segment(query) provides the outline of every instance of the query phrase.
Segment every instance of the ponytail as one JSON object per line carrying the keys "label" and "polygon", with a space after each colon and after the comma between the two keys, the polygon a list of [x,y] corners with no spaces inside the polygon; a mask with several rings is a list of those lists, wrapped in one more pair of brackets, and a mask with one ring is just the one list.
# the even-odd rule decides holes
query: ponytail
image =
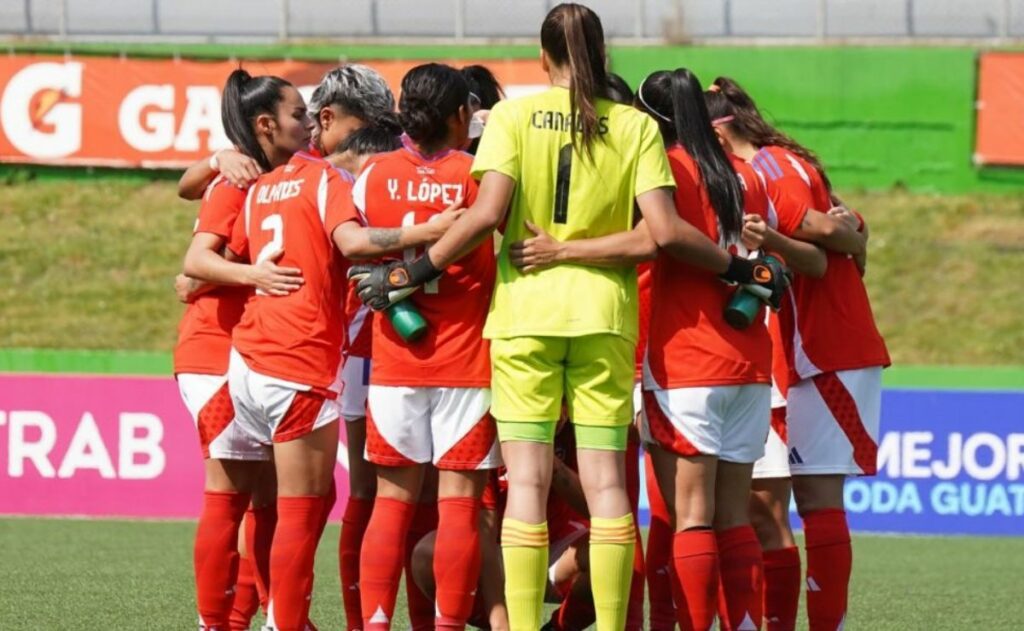
{"label": "ponytail", "polygon": [[246,71],[239,67],[229,75],[223,91],[221,113],[223,127],[228,138],[242,152],[256,160],[266,173],[274,168],[258,140],[254,127],[256,117],[264,113],[276,118],[278,105],[283,98],[283,91],[290,83],[278,77],[268,75],[253,77]]}
{"label": "ponytail", "polygon": [[736,81],[727,77],[717,77],[713,83],[722,99],[708,96],[709,107],[712,103],[717,111],[711,114],[715,118],[734,116],[733,120],[729,122],[731,130],[740,137],[757,147],[776,146],[781,147],[800,157],[817,170],[831,194],[832,186],[817,155],[773,126],[765,120],[753,99]]}
{"label": "ponytail", "polygon": [[592,146],[595,139],[599,137],[601,125],[596,107],[597,99],[605,96],[608,80],[605,64],[606,60],[604,34],[600,19],[590,8],[574,3],[564,3],[556,6],[548,13],[541,27],[541,46],[554,64],[569,69],[570,114],[574,124],[569,128],[573,146],[577,152],[592,157]]}
{"label": "ponytail", "polygon": [[638,104],[656,118],[667,143],[680,143],[696,163],[701,185],[705,188],[710,202],[716,213],[724,242],[736,241],[741,233],[744,201],[739,179],[729,159],[714,133],[699,81],[688,69],[681,68],[671,72],[665,71],[655,72],[642,82],[637,93]]}

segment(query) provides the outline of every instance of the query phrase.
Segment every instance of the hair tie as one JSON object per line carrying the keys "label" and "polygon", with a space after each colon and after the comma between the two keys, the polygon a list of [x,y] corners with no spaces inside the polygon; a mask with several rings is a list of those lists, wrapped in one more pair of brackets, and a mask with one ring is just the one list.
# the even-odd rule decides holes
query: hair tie
{"label": "hair tie", "polygon": [[718,118],[711,121],[711,125],[714,127],[728,123],[735,119],[735,115],[729,115]]}
{"label": "hair tie", "polygon": [[657,117],[669,123],[673,122],[671,118],[667,117],[659,112],[649,104],[648,104],[643,95],[643,88],[646,82],[646,78],[638,88],[637,95],[639,101],[644,105],[647,110]]}

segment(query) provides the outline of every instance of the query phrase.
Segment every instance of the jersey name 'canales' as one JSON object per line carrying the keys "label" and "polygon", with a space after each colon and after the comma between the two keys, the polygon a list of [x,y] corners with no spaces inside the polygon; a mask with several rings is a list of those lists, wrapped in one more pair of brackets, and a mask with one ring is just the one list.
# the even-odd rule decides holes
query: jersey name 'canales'
{"label": "jersey name 'canales'", "polygon": [[594,103],[597,117],[596,135],[587,152],[578,133],[574,147],[572,129],[580,130],[579,118],[572,114],[568,89],[554,86],[543,93],[499,102],[492,110],[472,167],[476,177],[493,170],[516,181],[516,192],[511,201],[499,259],[497,284],[485,332],[488,337],[544,336],[571,337],[611,333],[635,342],[638,336],[637,309],[637,276],[635,268],[604,268],[576,265],[557,265],[525,275],[510,263],[508,244],[533,236],[525,226],[527,220],[561,241],[598,237],[632,229],[635,197],[653,189],[674,186],[655,120],[633,108],[600,98]]}
{"label": "jersey name 'canales'", "polygon": [[258,263],[282,248],[285,254],[277,263],[283,267],[298,267],[305,281],[300,289],[286,296],[256,295],[247,305],[241,321],[234,329],[233,345],[253,370],[266,375],[326,390],[336,379],[344,337],[343,306],[346,284],[342,256],[331,239],[332,230],[349,218],[344,214],[351,187],[327,161],[299,152],[286,164],[263,176],[251,187],[240,222],[236,226],[229,247],[237,253],[247,248],[254,261]]}
{"label": "jersey name 'canales'", "polygon": [[[495,266],[492,239],[488,239],[450,267],[437,279],[423,286],[409,297],[428,324],[427,334],[415,342],[405,342],[397,333],[386,317],[374,317],[373,322],[373,366],[370,381],[373,386],[488,387],[490,383],[489,346],[482,334],[494,282]],[[373,157],[365,166],[353,189],[352,204],[372,228],[392,228],[429,222],[460,197],[466,206],[471,206],[476,196],[477,184],[469,174],[472,157],[461,151],[448,150],[429,156],[421,155],[406,138],[403,148]],[[420,254],[417,249],[408,249],[403,254],[407,261]]]}

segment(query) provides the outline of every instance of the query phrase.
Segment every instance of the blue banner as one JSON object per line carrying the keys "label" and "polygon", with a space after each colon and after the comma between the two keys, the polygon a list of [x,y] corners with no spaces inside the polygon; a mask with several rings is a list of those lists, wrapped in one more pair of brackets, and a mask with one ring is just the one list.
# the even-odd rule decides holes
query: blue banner
{"label": "blue banner", "polygon": [[[997,392],[901,389],[885,389],[882,396],[878,476],[848,479],[845,490],[845,503],[852,531],[933,534],[1007,535],[1024,536],[1024,392]],[[650,523],[646,489],[641,494],[641,523]],[[793,527],[801,527],[794,504],[791,508]]]}
{"label": "blue banner", "polygon": [[845,499],[851,529],[865,531],[940,534],[1024,535],[1024,392],[986,392],[922,390],[884,390],[882,399],[881,432],[878,475],[872,478],[851,478],[846,484]]}

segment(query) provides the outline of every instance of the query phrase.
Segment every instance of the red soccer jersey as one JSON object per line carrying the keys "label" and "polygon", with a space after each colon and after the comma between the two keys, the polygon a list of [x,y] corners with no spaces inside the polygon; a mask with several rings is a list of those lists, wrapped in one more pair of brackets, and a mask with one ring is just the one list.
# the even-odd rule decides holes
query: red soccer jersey
{"label": "red soccer jersey", "polygon": [[[771,345],[763,317],[759,317],[745,330],[736,330],[726,323],[723,313],[735,289],[724,284],[715,274],[681,262],[661,252],[655,263],[651,303],[652,307],[647,357],[649,372],[645,377],[645,389],[655,389],[759,383],[770,383]],[[716,213],[709,200],[694,160],[680,145],[668,149],[669,161],[676,181],[675,202],[678,215],[724,247],[735,248],[736,243],[725,243],[721,236]],[[768,218],[767,198],[762,184],[754,173],[741,169],[738,173],[743,186],[745,212]]]}
{"label": "red soccer jersey", "polygon": [[346,289],[345,308],[345,318],[346,338],[345,353],[346,357],[353,356],[367,358],[372,358],[373,323],[374,317],[372,310],[361,302],[355,290],[355,283],[350,283]]}
{"label": "red soccer jersey", "polygon": [[[791,304],[796,309],[783,309],[779,315],[780,329],[791,383],[825,372],[889,365],[890,361],[884,341],[876,327],[866,289],[855,262],[849,255],[827,251],[828,267],[824,278],[816,279],[796,274],[791,290]],[[771,146],[760,149],[751,163],[765,178],[773,195],[773,204],[778,215],[780,232],[790,237],[799,228],[808,210],[813,209],[825,212],[831,207],[830,195],[819,172],[798,156],[780,147]]]}
{"label": "red soccer jersey", "polygon": [[[489,344],[482,337],[495,277],[495,264],[492,239],[488,240],[447,269],[441,277],[419,289],[410,298],[428,324],[427,334],[415,342],[406,342],[398,335],[385,315],[374,317],[373,328],[371,384],[397,386],[484,387],[490,386]],[[372,227],[401,227],[429,221],[461,196],[469,207],[475,198],[477,185],[470,175],[472,157],[460,151],[447,151],[431,156],[423,156],[407,145],[401,149],[374,157],[367,163],[354,186],[352,204]],[[422,251],[410,249],[403,254],[409,261]]]}
{"label": "red soccer jersey", "polygon": [[[227,372],[232,330],[241,318],[246,300],[251,293],[249,288],[224,286],[212,290],[200,296],[186,308],[178,328],[179,336],[174,352],[174,374],[187,373],[221,375]],[[208,187],[201,203],[194,233],[210,233],[221,237],[226,241],[230,238],[233,226],[241,212],[246,196],[246,190],[235,187],[219,175]]]}
{"label": "red soccer jersey", "polygon": [[638,290],[639,318],[638,322],[639,328],[635,359],[636,366],[635,373],[635,380],[639,382],[642,378],[642,368],[648,340],[651,306],[651,289],[653,274],[653,264],[649,262],[638,264]]}
{"label": "red soccer jersey", "polygon": [[[247,305],[241,321],[234,330],[233,343],[250,367],[260,373],[326,390],[335,381],[344,337],[343,306],[346,285],[343,261],[330,236],[334,228],[350,218],[345,213],[350,204],[344,203],[352,189],[329,163],[300,151],[286,164],[259,178],[249,191],[240,229],[236,226],[231,248],[237,251],[244,243],[257,262],[281,248],[285,252],[278,265],[301,268],[304,283],[299,290],[282,297],[257,294]],[[244,229],[244,238],[237,237]]]}

